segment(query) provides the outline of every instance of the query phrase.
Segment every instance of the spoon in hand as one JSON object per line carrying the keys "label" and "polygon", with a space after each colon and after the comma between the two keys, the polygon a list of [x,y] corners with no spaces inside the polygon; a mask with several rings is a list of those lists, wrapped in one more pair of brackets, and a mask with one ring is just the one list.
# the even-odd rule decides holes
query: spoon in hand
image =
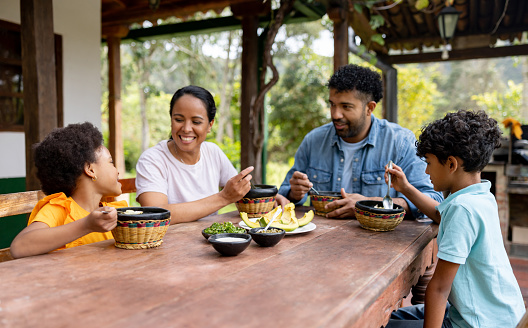
{"label": "spoon in hand", "polygon": [[275,219],[280,215],[282,211],[282,207],[279,207],[276,212],[273,216],[269,223],[267,225],[264,229],[263,231],[266,231],[270,226]]}
{"label": "spoon in hand", "polygon": [[[390,190],[391,180],[391,175],[392,174],[388,173],[388,184],[387,193],[383,199],[382,201],[384,210],[385,209],[393,209],[393,201],[389,194]],[[392,161],[389,161],[388,167],[390,168],[388,169],[392,169]]]}

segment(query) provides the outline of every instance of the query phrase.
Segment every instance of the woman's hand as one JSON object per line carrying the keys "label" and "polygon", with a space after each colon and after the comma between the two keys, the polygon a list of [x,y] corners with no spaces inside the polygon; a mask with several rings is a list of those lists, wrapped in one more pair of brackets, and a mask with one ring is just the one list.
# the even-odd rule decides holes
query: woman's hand
{"label": "woman's hand", "polygon": [[253,171],[255,167],[251,166],[241,171],[239,174],[238,174],[228,180],[225,186],[219,194],[230,203],[233,203],[239,200],[251,190],[251,185],[250,181],[252,177],[249,173]]}
{"label": "woman's hand", "polygon": [[92,232],[106,232],[111,230],[116,227],[117,223],[117,211],[114,207],[105,206],[97,209],[92,212],[85,218],[85,222],[88,230]]}

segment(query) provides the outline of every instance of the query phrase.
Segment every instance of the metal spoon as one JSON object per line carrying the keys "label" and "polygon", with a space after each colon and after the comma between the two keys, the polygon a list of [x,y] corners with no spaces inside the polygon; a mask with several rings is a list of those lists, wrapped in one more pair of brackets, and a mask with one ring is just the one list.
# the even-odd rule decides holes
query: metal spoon
{"label": "metal spoon", "polygon": [[313,189],[313,185],[310,189],[312,191],[316,194],[319,195],[319,193],[314,187]]}
{"label": "metal spoon", "polygon": [[[388,184],[387,193],[383,199],[382,201],[384,210],[385,209],[393,209],[393,201],[389,194],[390,190],[391,180],[391,175],[389,172],[388,177]],[[392,161],[390,160],[388,165],[389,169],[392,169]]]}
{"label": "metal spoon", "polygon": [[279,215],[280,215],[282,211],[282,207],[279,207],[276,212],[273,216],[269,223],[267,225],[264,229],[263,231],[265,231],[269,228],[271,224],[278,216]]}

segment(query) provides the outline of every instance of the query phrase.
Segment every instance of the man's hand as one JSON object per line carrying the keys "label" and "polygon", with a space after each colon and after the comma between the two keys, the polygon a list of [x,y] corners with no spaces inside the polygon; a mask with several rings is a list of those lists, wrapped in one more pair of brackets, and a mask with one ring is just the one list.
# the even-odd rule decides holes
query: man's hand
{"label": "man's hand", "polygon": [[309,180],[307,175],[299,171],[295,171],[292,176],[290,180],[290,185],[291,189],[289,193],[289,199],[296,201],[300,201],[310,189],[313,185]]}
{"label": "man's hand", "polygon": [[331,210],[331,212],[327,213],[326,217],[331,218],[338,218],[355,217],[355,203],[360,200],[364,200],[368,197],[355,193],[351,194],[347,194],[343,188],[341,188],[341,194],[343,199],[336,200],[329,203],[324,207],[328,210]]}

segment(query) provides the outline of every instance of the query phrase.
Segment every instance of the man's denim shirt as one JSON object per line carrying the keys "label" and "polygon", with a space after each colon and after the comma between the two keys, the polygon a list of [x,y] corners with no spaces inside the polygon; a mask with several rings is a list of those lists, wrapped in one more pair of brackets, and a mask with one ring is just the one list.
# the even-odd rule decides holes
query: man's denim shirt
{"label": "man's denim shirt", "polygon": [[[434,191],[429,175],[425,173],[426,163],[416,155],[416,139],[413,133],[409,130],[383,119],[378,119],[371,115],[372,123],[365,146],[355,152],[353,160],[353,190],[346,190],[347,193],[357,193],[367,197],[382,197],[386,194],[387,186],[384,179],[385,165],[391,160],[396,164],[401,167],[409,182],[420,191],[438,202],[442,202],[443,198],[441,193]],[[291,189],[289,181],[295,171],[299,171],[305,173],[318,191],[340,191],[344,165],[344,153],[340,146],[339,137],[332,122],[310,131],[305,137],[295,155],[295,163],[288,173],[279,190],[280,194],[287,197]],[[409,200],[400,193],[391,188],[390,193],[391,197],[400,197],[406,199],[414,217],[419,218],[425,216]],[[306,200],[306,196],[296,204],[303,204]]]}

